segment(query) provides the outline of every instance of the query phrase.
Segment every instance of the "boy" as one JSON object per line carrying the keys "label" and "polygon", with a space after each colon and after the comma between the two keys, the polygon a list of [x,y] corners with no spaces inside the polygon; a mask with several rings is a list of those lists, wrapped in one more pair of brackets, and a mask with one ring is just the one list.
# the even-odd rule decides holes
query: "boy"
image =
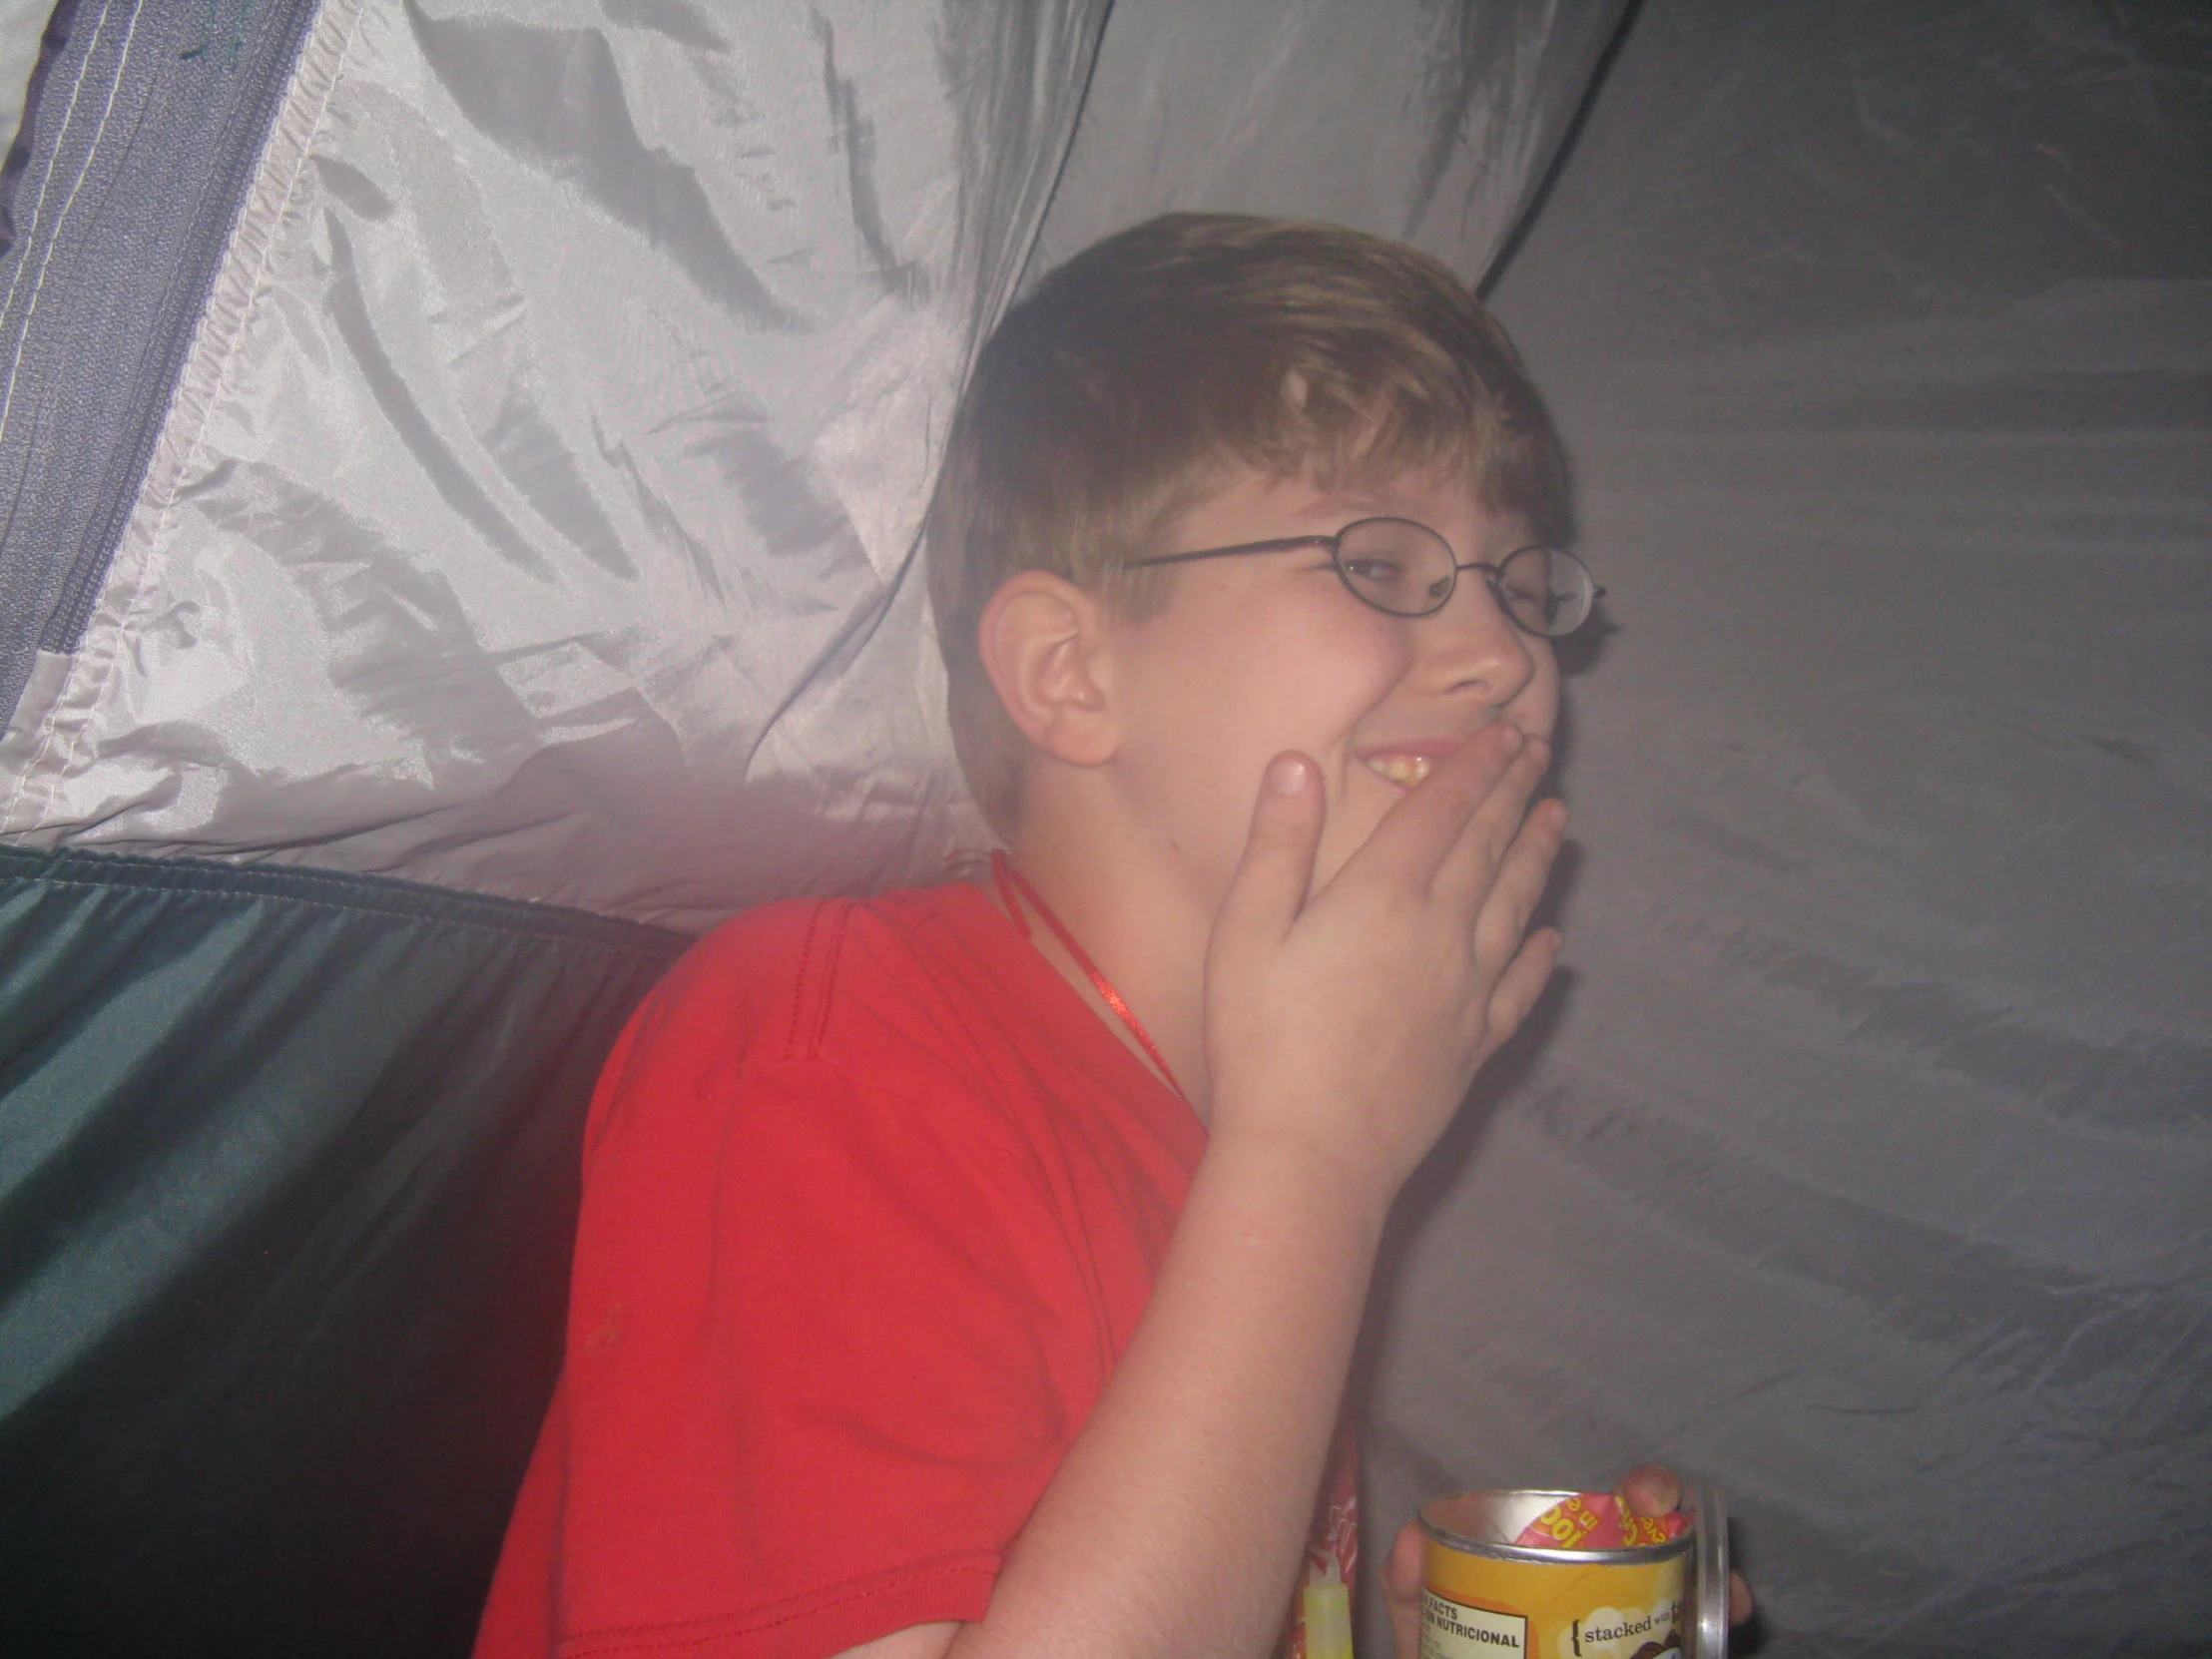
{"label": "boy", "polygon": [[[610,1059],[592,1114],[565,1370],[510,1530],[477,1652],[746,1656],[1258,1655],[1274,1647],[1315,1507],[1376,1247],[1391,1197],[1547,981],[1559,937],[1526,929],[1565,827],[1558,802],[1533,806],[1559,695],[1550,638],[1582,620],[1594,592],[1571,557],[1530,551],[1565,535],[1566,467],[1546,415],[1502,333],[1446,270],[1411,250],[1329,228],[1186,214],[1124,232],[1050,276],[993,335],[960,408],[927,534],[958,756],[1008,853],[990,879],[854,902],[771,905],[707,938],[646,1003]],[[1406,1629],[1406,1560],[1392,1560],[1393,1617]]]}

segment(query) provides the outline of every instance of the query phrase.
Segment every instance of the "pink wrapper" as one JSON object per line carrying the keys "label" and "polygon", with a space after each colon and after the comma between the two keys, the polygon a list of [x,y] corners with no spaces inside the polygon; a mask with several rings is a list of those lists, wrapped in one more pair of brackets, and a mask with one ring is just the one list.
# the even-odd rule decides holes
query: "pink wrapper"
{"label": "pink wrapper", "polygon": [[1616,1493],[1579,1493],[1561,1500],[1531,1522],[1513,1540],[1520,1547],[1568,1550],[1605,1550],[1641,1547],[1674,1540],[1691,1527],[1691,1518],[1678,1511],[1657,1517],[1639,1516],[1629,1511]]}

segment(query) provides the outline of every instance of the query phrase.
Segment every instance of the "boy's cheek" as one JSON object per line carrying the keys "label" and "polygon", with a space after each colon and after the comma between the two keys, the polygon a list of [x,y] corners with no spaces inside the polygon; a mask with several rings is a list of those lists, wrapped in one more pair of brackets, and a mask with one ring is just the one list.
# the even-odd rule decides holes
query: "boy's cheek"
{"label": "boy's cheek", "polygon": [[1528,684],[1504,709],[1503,715],[1530,737],[1552,738],[1561,703],[1562,685],[1554,647],[1547,641],[1529,641],[1535,669]]}

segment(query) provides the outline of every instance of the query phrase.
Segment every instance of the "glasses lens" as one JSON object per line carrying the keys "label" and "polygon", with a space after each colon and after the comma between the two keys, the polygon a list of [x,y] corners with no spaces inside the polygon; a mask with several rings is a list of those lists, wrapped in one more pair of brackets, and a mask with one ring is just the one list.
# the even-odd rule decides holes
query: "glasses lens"
{"label": "glasses lens", "polygon": [[1405,616],[1423,615],[1442,606],[1454,583],[1454,560],[1450,548],[1435,532],[1409,520],[1375,518],[1348,525],[1339,538],[1337,564],[1345,582],[1359,597],[1383,610]]}
{"label": "glasses lens", "polygon": [[1513,552],[1499,569],[1495,584],[1500,599],[1517,623],[1533,633],[1555,638],[1571,634],[1590,617],[1597,588],[1586,566],[1576,556],[1559,549],[1532,547]]}

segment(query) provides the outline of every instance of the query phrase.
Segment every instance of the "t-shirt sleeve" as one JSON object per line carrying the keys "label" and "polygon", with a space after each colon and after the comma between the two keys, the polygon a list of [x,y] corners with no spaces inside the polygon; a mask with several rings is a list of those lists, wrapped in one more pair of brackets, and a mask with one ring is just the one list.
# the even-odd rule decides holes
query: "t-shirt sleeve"
{"label": "t-shirt sleeve", "polygon": [[794,1659],[830,1653],[917,1622],[981,1617],[1000,1562],[1093,1404],[1109,1365],[1048,1185],[1021,1146],[981,1104],[923,1074],[862,1081],[851,1066],[821,1059],[700,1060],[668,1040],[631,1045],[590,1148],[563,1388],[567,1445],[559,1595],[564,1654],[645,1652]]}

